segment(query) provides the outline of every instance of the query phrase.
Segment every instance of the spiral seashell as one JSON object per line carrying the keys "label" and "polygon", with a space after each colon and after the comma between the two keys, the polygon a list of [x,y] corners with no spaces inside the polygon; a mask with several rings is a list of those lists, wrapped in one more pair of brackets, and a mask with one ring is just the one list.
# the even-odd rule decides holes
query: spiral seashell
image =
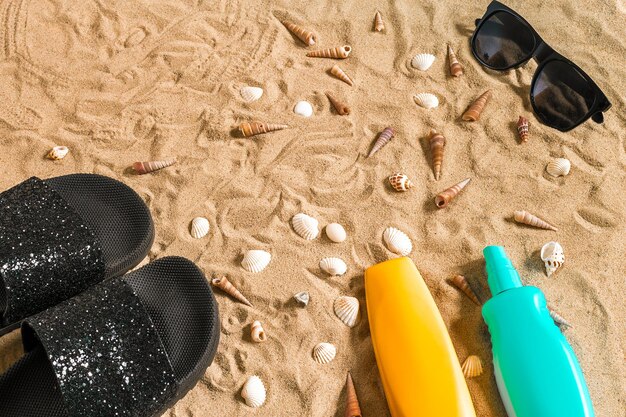
{"label": "spiral seashell", "polygon": [[310,300],[310,296],[308,292],[300,292],[296,294],[295,293],[294,298],[298,304],[305,307],[307,306]]}
{"label": "spiral seashell", "polygon": [[436,131],[431,128],[429,140],[430,147],[433,163],[433,169],[434,175],[436,180],[439,180],[441,173],[441,169],[444,153],[444,149],[446,142],[445,137]]}
{"label": "spiral seashell", "polygon": [[434,94],[428,93],[419,93],[414,96],[414,100],[416,104],[417,104],[421,107],[428,109],[432,109],[438,107],[439,103],[438,98]]}
{"label": "spiral seashell", "polygon": [[368,155],[368,158],[371,157],[395,137],[395,131],[390,127],[386,127],[379,135],[372,148]]}
{"label": "spiral seashell", "polygon": [[549,308],[549,312],[550,316],[553,320],[557,326],[562,327],[571,328],[572,326],[567,320],[563,318],[560,314],[553,310],[553,309]]}
{"label": "spiral seashell", "polygon": [[253,121],[251,122],[245,122],[239,125],[239,129],[241,133],[244,137],[248,137],[261,134],[285,129],[290,126],[283,124],[278,124],[266,123],[258,121]]}
{"label": "spiral seashell", "polygon": [[326,226],[325,231],[327,236],[332,242],[339,243],[343,242],[347,238],[347,234],[343,226],[337,223],[331,223]]}
{"label": "spiral seashell", "polygon": [[322,259],[319,264],[320,268],[325,272],[331,276],[335,276],[344,275],[347,270],[347,266],[343,260],[339,258],[335,257],[328,257]]}
{"label": "spiral seashell", "polygon": [[389,181],[391,185],[396,191],[400,192],[407,191],[413,187],[414,185],[406,175],[401,173],[397,173],[389,177]]}
{"label": "spiral seashell", "polygon": [[375,31],[380,32],[382,32],[385,28],[381,13],[378,10],[375,15],[374,23],[374,27]]}
{"label": "spiral seashell", "polygon": [[482,363],[479,357],[475,355],[470,355],[465,361],[462,366],[462,371],[466,378],[472,378],[482,375],[483,371]]}
{"label": "spiral seashell", "polygon": [[557,228],[536,216],[526,211],[514,211],[514,219],[516,222],[547,230],[557,231]]}
{"label": "spiral seashell", "polygon": [[427,71],[431,67],[434,62],[436,58],[434,55],[426,53],[422,53],[415,55],[411,61],[411,65],[415,68],[421,71]]}
{"label": "spiral seashell", "polygon": [[322,364],[326,364],[331,362],[335,358],[336,354],[336,347],[329,343],[322,342],[315,346],[313,350],[313,357],[316,362]]}
{"label": "spiral seashell", "polygon": [[519,136],[522,143],[526,143],[528,141],[529,135],[529,126],[530,124],[528,119],[520,115],[518,120],[517,127]]}
{"label": "spiral seashell", "polygon": [[348,84],[348,85],[352,86],[354,85],[353,81],[338,65],[334,65],[331,69],[330,71],[332,75]]}
{"label": "spiral seashell", "polygon": [[564,253],[562,246],[557,242],[552,241],[545,244],[542,248],[540,252],[541,259],[543,260],[545,265],[547,276],[549,277],[555,273],[563,264],[565,260]]}
{"label": "spiral seashell", "polygon": [[262,381],[258,376],[255,375],[248,378],[248,379],[243,386],[241,393],[241,395],[245,401],[248,406],[253,408],[257,408],[261,406],[265,403],[267,392],[266,394],[266,389]]}
{"label": "spiral seashell", "polygon": [[335,300],[334,305],[334,311],[336,315],[343,323],[349,327],[354,327],[357,322],[359,318],[360,303],[355,297],[341,296]]}
{"label": "spiral seashell", "polygon": [[353,380],[350,372],[347,373],[346,388],[346,407],[344,417],[362,417],[362,413],[360,407]]}
{"label": "spiral seashell", "polygon": [[296,24],[289,21],[282,21],[281,23],[291,32],[297,37],[304,43],[308,46],[314,46],[317,42],[317,35],[311,31],[307,30]]}
{"label": "spiral seashell", "polygon": [[463,74],[463,69],[450,45],[448,45],[448,55],[451,75],[455,77],[458,77]]}
{"label": "spiral seashell", "polygon": [[209,221],[205,218],[201,217],[197,217],[192,220],[190,229],[190,233],[193,238],[199,239],[207,235],[210,229]]}
{"label": "spiral seashell", "polygon": [[263,89],[259,87],[245,86],[240,89],[240,94],[245,103],[250,103],[259,100],[263,94]]}
{"label": "spiral seashell", "polygon": [[343,59],[347,58],[350,54],[352,50],[351,45],[344,45],[344,46],[332,48],[323,49],[309,52],[305,55],[308,57],[328,58],[339,59]]}
{"label": "spiral seashell", "polygon": [[212,279],[211,283],[234,298],[238,301],[248,306],[252,307],[252,305],[242,293],[231,284],[229,280],[225,277],[216,278]]}
{"label": "spiral seashell", "polygon": [[173,165],[177,160],[174,158],[163,160],[158,161],[138,162],[133,163],[133,169],[136,173],[141,175],[150,173]]}
{"label": "spiral seashell", "polygon": [[461,190],[463,190],[468,183],[470,182],[470,178],[468,178],[447,189],[438,194],[435,198],[435,203],[438,208],[443,208],[447,206],[449,202],[457,196]]}
{"label": "spiral seashell", "polygon": [[271,255],[269,252],[262,250],[250,250],[245,253],[241,263],[242,266],[246,271],[254,273],[258,273],[264,270],[269,264],[271,260]]}
{"label": "spiral seashell", "polygon": [[295,106],[293,110],[295,114],[299,115],[303,117],[311,117],[313,114],[313,110],[312,106],[309,102],[305,101],[299,101]]}
{"label": "spiral seashell", "polygon": [[251,338],[254,342],[259,343],[263,342],[267,340],[267,336],[262,326],[261,322],[257,320],[252,323],[251,328]]}
{"label": "spiral seashell", "polygon": [[465,112],[461,118],[465,121],[477,121],[480,117],[481,114],[484,109],[485,105],[489,102],[492,96],[491,90],[487,90],[473,102]]}
{"label": "spiral seashell", "polygon": [[547,173],[552,176],[557,177],[561,176],[565,176],[569,174],[571,167],[571,163],[568,159],[562,158],[557,158],[547,164],[546,169]]}
{"label": "spiral seashell", "polygon": [[403,256],[407,256],[411,252],[413,247],[410,239],[405,233],[400,230],[393,227],[390,227],[385,230],[383,234],[383,238],[387,246],[390,251]]}
{"label": "spiral seashell", "polygon": [[51,160],[60,160],[64,158],[69,152],[69,148],[65,146],[55,146],[47,153],[46,157]]}
{"label": "spiral seashell", "polygon": [[481,306],[481,302],[480,302],[478,297],[474,291],[465,277],[461,275],[455,275],[449,282],[463,292],[469,299],[473,301],[476,305]]}
{"label": "spiral seashell", "polygon": [[332,93],[327,91],[326,93],[325,93],[331,103],[339,115],[349,115],[350,113],[350,109],[347,104],[344,103],[337,99]]}
{"label": "spiral seashell", "polygon": [[292,219],[292,225],[296,233],[301,237],[307,240],[311,240],[315,239],[319,235],[319,231],[318,227],[319,223],[316,219],[303,213],[297,213]]}

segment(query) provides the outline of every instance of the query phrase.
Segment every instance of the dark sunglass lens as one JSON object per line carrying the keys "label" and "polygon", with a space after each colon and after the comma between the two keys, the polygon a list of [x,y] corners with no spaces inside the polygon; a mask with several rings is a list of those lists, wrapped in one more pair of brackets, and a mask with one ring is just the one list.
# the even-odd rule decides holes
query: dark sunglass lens
{"label": "dark sunglass lens", "polygon": [[476,34],[473,47],[478,58],[485,64],[496,69],[503,69],[517,65],[523,62],[529,58],[535,46],[535,41],[533,33],[529,27],[522,21],[510,13],[504,12],[497,12],[492,15],[481,25]]}
{"label": "dark sunglass lens", "polygon": [[532,89],[532,96],[534,101],[535,109],[547,124],[558,129],[565,130],[569,129],[580,123],[589,112],[595,100],[595,91],[585,77],[572,65],[562,61],[549,61],[541,70],[537,76]]}

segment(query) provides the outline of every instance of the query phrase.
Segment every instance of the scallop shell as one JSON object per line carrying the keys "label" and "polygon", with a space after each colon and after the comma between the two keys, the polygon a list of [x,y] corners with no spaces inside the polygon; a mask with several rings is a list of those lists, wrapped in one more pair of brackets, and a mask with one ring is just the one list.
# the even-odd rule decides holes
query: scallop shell
{"label": "scallop shell", "polygon": [[46,157],[51,160],[60,160],[64,158],[69,152],[69,148],[65,146],[54,146],[48,153]]}
{"label": "scallop shell", "polygon": [[243,386],[241,393],[241,395],[244,399],[246,403],[249,407],[257,408],[263,405],[266,399],[266,389],[262,381],[258,376],[255,375],[248,378],[248,379]]}
{"label": "scallop shell", "polygon": [[388,227],[385,231],[383,235],[384,240],[389,250],[399,255],[406,256],[411,253],[412,249],[412,243],[409,237],[405,233],[400,230],[393,227]]}
{"label": "scallop shell", "polygon": [[414,96],[414,101],[420,106],[427,109],[438,108],[439,102],[438,98],[434,94],[428,93],[419,93]]}
{"label": "scallop shell", "polygon": [[427,71],[431,67],[434,62],[436,58],[434,55],[426,53],[422,53],[415,55],[411,61],[411,65],[415,68],[421,71]]}
{"label": "scallop shell", "polygon": [[479,357],[475,355],[470,355],[465,361],[462,366],[462,371],[466,378],[471,378],[479,376],[483,373],[482,363]]}
{"label": "scallop shell", "polygon": [[269,264],[271,260],[271,255],[269,252],[262,250],[248,250],[245,254],[241,263],[242,267],[248,272],[257,273],[263,271]]}
{"label": "scallop shell", "polygon": [[209,221],[205,218],[201,217],[197,217],[192,220],[191,225],[190,232],[191,236],[197,239],[202,238],[208,234],[210,227]]}
{"label": "scallop shell", "polygon": [[557,158],[547,164],[546,169],[547,173],[554,177],[565,176],[569,174],[571,167],[571,163],[568,159],[562,158]]}
{"label": "scallop shell", "polygon": [[346,231],[341,224],[335,223],[331,223],[326,226],[325,231],[328,238],[332,241],[336,243],[340,243],[344,241],[347,237]]}
{"label": "scallop shell", "polygon": [[294,295],[294,299],[301,305],[303,306],[307,306],[310,300],[310,296],[308,292],[304,291],[298,293]]}
{"label": "scallop shell", "polygon": [[315,361],[321,364],[326,364],[331,362],[335,358],[336,354],[336,347],[330,343],[322,342],[315,346],[313,350],[313,357]]}
{"label": "scallop shell", "polygon": [[388,178],[389,182],[394,189],[399,192],[407,191],[413,187],[414,185],[407,175],[400,173],[396,173]]}
{"label": "scallop shell", "polygon": [[292,219],[292,225],[296,233],[303,238],[307,240],[311,240],[315,239],[319,235],[319,231],[318,227],[319,223],[316,219],[303,213],[300,213],[295,215]]}
{"label": "scallop shell", "polygon": [[246,103],[250,103],[259,100],[263,94],[263,89],[259,87],[245,86],[240,89],[240,94],[242,98]]}
{"label": "scallop shell", "polygon": [[295,114],[297,114],[304,117],[311,117],[313,114],[313,110],[312,106],[309,102],[305,101],[299,101],[295,106],[293,110]]}
{"label": "scallop shell", "polygon": [[334,311],[337,317],[345,324],[349,327],[354,327],[357,322],[359,318],[359,307],[360,305],[358,299],[354,297],[344,296],[339,296],[334,302]]}
{"label": "scallop shell", "polygon": [[332,276],[336,276],[345,274],[347,270],[347,266],[343,260],[339,258],[333,257],[328,257],[321,260],[319,265],[322,270]]}
{"label": "scallop shell", "polygon": [[257,320],[252,323],[251,328],[251,339],[255,342],[259,343],[264,342],[267,340],[267,336],[262,326],[261,322]]}
{"label": "scallop shell", "polygon": [[541,258],[544,262],[546,270],[547,276],[549,277],[557,271],[563,264],[565,260],[564,256],[564,252],[562,246],[557,242],[552,241],[545,244],[542,248],[540,254]]}

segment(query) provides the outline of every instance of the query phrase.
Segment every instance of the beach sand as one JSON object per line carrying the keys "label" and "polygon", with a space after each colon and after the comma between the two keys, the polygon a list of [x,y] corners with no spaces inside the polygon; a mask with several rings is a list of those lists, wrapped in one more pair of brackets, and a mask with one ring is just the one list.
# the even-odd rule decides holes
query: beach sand
{"label": "beach sand", "polygon": [[[192,259],[210,276],[226,274],[255,305],[250,309],[216,291],[221,313],[221,341],[215,361],[195,388],[165,415],[170,417],[265,416],[343,416],[345,372],[352,371],[364,416],[389,416],[368,330],[363,278],[365,267],[395,256],[383,245],[382,232],[390,225],[405,231],[415,244],[411,256],[422,273],[448,327],[460,361],[475,353],[485,364],[485,374],[467,382],[479,417],[505,416],[493,375],[489,335],[478,307],[445,281],[455,274],[465,274],[484,300],[489,298],[481,250],[488,244],[503,244],[526,284],[543,289],[551,306],[574,326],[565,332],[582,365],[598,417],[626,416],[625,249],[626,81],[626,5],[623,0],[508,1],[509,5],[525,17],[549,44],[582,67],[598,83],[613,104],[602,126],[589,121],[572,132],[562,133],[541,124],[532,113],[528,90],[536,66],[534,62],[504,74],[487,71],[472,58],[468,39],[489,1],[273,1],[66,1],[5,0],[0,3],[0,189],[6,189],[31,176],[48,177],[78,172],[96,173],[116,178],[134,188],[145,199],[155,219],[157,236],[149,259],[178,254]],[[351,57],[342,61],[306,58],[307,48],[279,22],[286,17],[318,33],[318,47],[353,46]],[[336,221],[345,226],[349,237],[343,244],[333,244],[324,235],[310,242],[295,235],[289,219],[301,211],[318,218],[321,227]],[[338,295],[358,296],[364,318],[353,330],[343,325],[331,310]],[[248,375],[260,375],[269,390],[266,404],[256,411],[243,404],[239,392]],[[563,245],[567,262],[560,272],[548,279],[538,253],[543,244],[556,239]],[[447,140],[441,180],[434,181],[426,138],[431,127],[443,132]],[[254,119],[291,125],[290,129],[251,138],[239,138],[232,132],[240,122]],[[259,274],[246,273],[240,266],[243,250],[266,249],[274,256],[268,268]],[[521,227],[511,220],[514,210],[527,210],[557,225],[558,232]],[[488,88],[494,93],[479,122],[465,123],[459,118],[470,102]],[[468,177],[473,180],[448,208],[439,211],[432,202],[436,193]],[[136,176],[129,167],[133,162],[178,157],[177,165],[150,175]],[[0,339],[0,371],[22,354],[17,332]],[[340,256],[348,265],[347,275],[329,278],[319,270],[319,260],[327,256]],[[312,346],[325,340],[338,346],[337,359],[325,366],[311,359]],[[544,168],[553,157],[570,158],[573,167],[568,177],[551,178]],[[365,158],[378,132],[391,125],[397,136],[373,158]],[[395,193],[386,178],[397,171],[407,174],[417,186],[408,193]],[[199,241],[189,236],[189,222],[197,215],[210,219],[211,232]],[[434,53],[437,58],[428,73],[411,68],[410,58],[420,52]],[[450,77],[445,48],[450,43],[466,71],[460,78]],[[328,89],[351,105],[350,116],[337,116],[324,94]],[[238,90],[245,84],[263,87],[265,93],[258,102],[243,104]],[[417,107],[411,97],[421,91],[438,95],[440,107],[430,110]],[[250,342],[249,329],[253,320],[261,320],[270,339],[261,345]],[[515,127],[519,114],[531,119],[531,138],[520,145]],[[308,120],[291,112],[298,100],[310,100],[315,114]],[[336,62],[356,81],[352,88],[328,74]],[[67,145],[71,153],[59,162],[43,158],[54,145]],[[291,297],[298,291],[310,291],[310,306],[300,309]],[[387,28],[382,34],[372,31],[375,10],[381,10]]]}

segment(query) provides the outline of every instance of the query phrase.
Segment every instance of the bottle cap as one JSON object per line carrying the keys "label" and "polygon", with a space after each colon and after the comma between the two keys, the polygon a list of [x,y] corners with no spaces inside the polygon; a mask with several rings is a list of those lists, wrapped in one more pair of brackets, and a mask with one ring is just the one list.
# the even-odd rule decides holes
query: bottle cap
{"label": "bottle cap", "polygon": [[486,246],[483,251],[486,263],[486,267],[488,279],[488,283],[493,296],[510,289],[514,288],[523,287],[522,283],[518,273],[507,256],[502,246]]}

